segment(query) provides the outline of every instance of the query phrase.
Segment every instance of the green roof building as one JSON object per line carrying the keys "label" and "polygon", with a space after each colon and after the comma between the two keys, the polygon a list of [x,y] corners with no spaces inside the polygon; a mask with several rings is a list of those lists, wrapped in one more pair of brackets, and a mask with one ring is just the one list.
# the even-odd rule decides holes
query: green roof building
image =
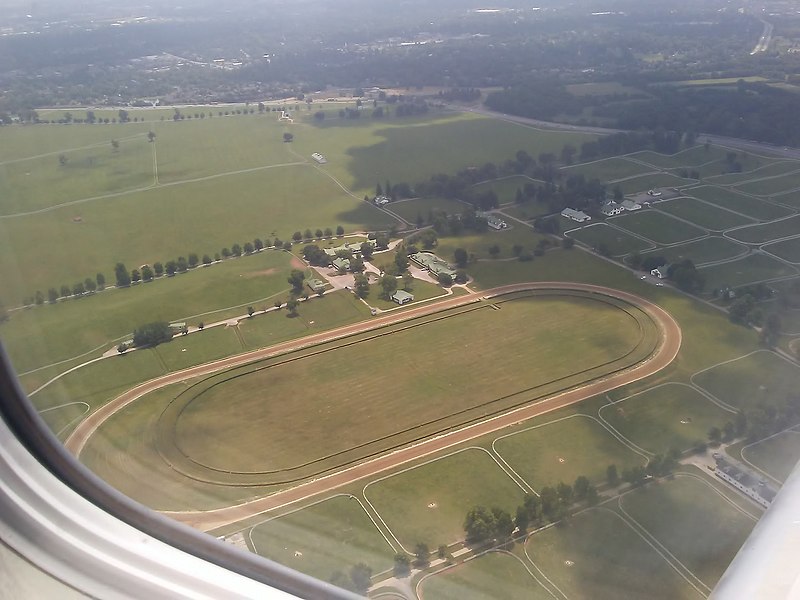
{"label": "green roof building", "polygon": [[404,290],[396,290],[390,298],[395,302],[400,305],[410,302],[414,301],[414,295]]}
{"label": "green roof building", "polygon": [[456,270],[451,267],[447,262],[430,252],[419,252],[408,256],[411,260],[423,268],[427,270],[436,277],[443,273],[448,275],[453,278],[457,275]]}

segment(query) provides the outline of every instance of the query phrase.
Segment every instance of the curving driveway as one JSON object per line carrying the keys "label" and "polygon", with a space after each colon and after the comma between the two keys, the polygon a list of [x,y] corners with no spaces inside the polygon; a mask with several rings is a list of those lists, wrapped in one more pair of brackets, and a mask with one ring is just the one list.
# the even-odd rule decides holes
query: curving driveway
{"label": "curving driveway", "polygon": [[163,512],[168,516],[202,530],[212,530],[334,489],[374,475],[517,423],[570,405],[647,377],[663,369],[675,359],[681,346],[681,330],[676,321],[661,307],[636,295],[610,288],[588,284],[557,282],[534,282],[508,285],[455,297],[378,317],[366,321],[183,370],[148,381],[122,394],[87,417],[66,440],[65,447],[78,457],[91,436],[106,420],[132,402],[157,389],[195,377],[206,375],[246,363],[382,327],[443,310],[518,291],[559,289],[580,291],[614,297],[634,305],[646,312],[659,326],[662,338],[656,353],[647,360],[627,370],[485,420],[366,461],[268,496],[227,507],[205,511]]}

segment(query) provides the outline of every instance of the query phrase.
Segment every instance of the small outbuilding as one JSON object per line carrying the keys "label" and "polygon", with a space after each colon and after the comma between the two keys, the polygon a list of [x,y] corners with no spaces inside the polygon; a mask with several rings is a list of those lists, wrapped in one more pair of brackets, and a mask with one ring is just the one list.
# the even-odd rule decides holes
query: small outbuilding
{"label": "small outbuilding", "polygon": [[404,290],[396,290],[390,298],[399,305],[402,305],[414,301],[414,295]]}
{"label": "small outbuilding", "polygon": [[590,216],[582,211],[580,211],[570,208],[565,208],[561,213],[562,216],[577,222],[583,222],[591,220]]}
{"label": "small outbuilding", "polygon": [[611,201],[603,205],[601,209],[601,213],[606,216],[612,216],[617,215],[622,213],[624,209],[621,205],[615,202]]}

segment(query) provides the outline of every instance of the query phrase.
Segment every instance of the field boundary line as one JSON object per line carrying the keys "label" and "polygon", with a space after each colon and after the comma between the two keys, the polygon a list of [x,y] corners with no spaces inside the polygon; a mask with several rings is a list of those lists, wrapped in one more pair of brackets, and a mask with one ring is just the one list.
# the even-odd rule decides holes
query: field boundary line
{"label": "field boundary line", "polygon": [[[708,487],[736,510],[751,520],[757,522],[759,518],[747,511],[744,507],[740,505],[729,496],[725,494],[722,490],[710,482],[710,474],[703,477],[694,473],[678,471],[672,474],[676,477],[683,477],[696,479]],[[752,502],[748,502],[747,506],[753,506],[757,504]],[[750,501],[749,497],[743,497],[737,494],[736,498],[746,498]],[[716,484],[720,481],[717,479],[712,479]],[[733,492],[734,488],[727,488],[727,490]]]}
{"label": "field boundary line", "polygon": [[[618,508],[625,516],[614,510],[602,506],[597,509],[606,511],[615,515],[640,538],[646,543],[684,580],[704,598],[708,595],[701,590],[687,577],[686,572],[704,588],[711,592],[711,589],[704,583],[689,569],[667,549],[648,531],[642,526],[625,511],[621,504],[623,494],[618,497]],[[637,526],[649,536],[652,541],[638,530]],[[681,572],[675,563],[685,570],[686,573]],[[657,544],[664,550],[659,549],[655,544]]]}
{"label": "field boundary line", "polygon": [[523,552],[530,563],[542,576],[565,600],[569,600],[569,598],[544,572],[529,555],[528,550],[528,542],[532,539],[533,535],[540,532],[555,526],[557,523],[552,523],[548,525],[530,533],[527,537],[523,544]]}
{"label": "field boundary line", "polygon": [[757,466],[745,457],[744,451],[749,448],[770,440],[786,433],[799,433],[793,430],[799,425],[795,424],[787,428],[771,435],[746,445],[741,448],[740,453],[740,457],[747,465],[768,477],[777,483],[782,485],[783,482],[765,470]]}

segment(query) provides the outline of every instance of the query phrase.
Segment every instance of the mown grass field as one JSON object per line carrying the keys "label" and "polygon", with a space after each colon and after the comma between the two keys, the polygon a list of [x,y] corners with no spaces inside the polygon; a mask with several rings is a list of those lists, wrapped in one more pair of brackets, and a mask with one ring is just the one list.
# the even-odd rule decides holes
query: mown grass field
{"label": "mown grass field", "polygon": [[561,421],[542,424],[534,428],[498,438],[493,444],[494,450],[524,479],[537,491],[546,486],[554,486],[561,482],[572,484],[578,476],[584,475],[594,482],[604,481],[606,469],[610,464],[616,464],[619,470],[645,463],[645,458],[634,453],[615,438],[599,423],[590,417],[579,415]]}
{"label": "mown grass field", "polygon": [[501,600],[547,600],[553,597],[531,575],[522,562],[513,555],[497,552],[491,552],[476,559],[440,572],[425,579],[420,588],[422,597],[429,600],[462,600],[466,598],[483,598]]}
{"label": "mown grass field", "polygon": [[630,231],[660,244],[671,244],[686,241],[704,236],[706,232],[699,228],[673,218],[668,215],[651,210],[646,210],[622,215],[612,220],[613,225]]}
{"label": "mown grass field", "polygon": [[709,588],[713,588],[754,527],[755,519],[749,518],[719,496],[711,485],[693,476],[679,474],[671,481],[662,481],[655,485],[648,485],[623,496],[620,503],[623,509],[657,539]]}
{"label": "mown grass field", "polygon": [[[425,119],[350,122],[333,118],[317,125],[310,113],[301,113],[293,125],[278,124],[276,113],[221,118],[108,125],[61,125],[6,128],[0,167],[0,189],[14,211],[45,207],[106,193],[129,192],[58,208],[39,214],[0,221],[0,274],[5,282],[0,297],[5,306],[15,306],[38,290],[73,282],[111,268],[118,260],[130,266],[167,260],[190,252],[209,253],[259,237],[288,237],[297,230],[344,226],[347,231],[388,228],[394,219],[358,199],[386,180],[416,182],[438,172],[450,173],[525,149],[535,156],[544,151],[558,152],[567,140],[578,144],[592,137],[542,131],[469,115],[434,115]],[[322,167],[311,162],[310,154],[322,151],[331,161]],[[282,133],[291,130],[296,138],[292,144],[282,142]],[[142,191],[129,191],[153,183],[157,170],[159,186]],[[27,162],[43,166],[30,172],[21,166]],[[156,135],[155,143],[148,143],[145,135],[151,129]],[[350,197],[330,176],[356,193]],[[115,154],[109,142],[119,139],[120,150]],[[67,164],[61,167],[57,155],[64,153]]]}
{"label": "mown grass field", "polygon": [[[181,321],[194,325],[201,321],[207,323],[244,314],[248,305],[272,304],[271,298],[289,290],[288,277],[292,255],[282,251],[266,250],[259,253],[217,263],[207,267],[199,267],[173,277],[165,277],[123,289],[110,289],[80,298],[74,298],[15,312],[0,332],[18,373],[100,348],[98,354],[114,346],[115,340],[130,339],[135,328],[145,323],[162,320],[170,322]],[[111,270],[106,276],[113,281]]]}
{"label": "mown grass field", "polygon": [[460,214],[472,208],[471,206],[459,201],[443,198],[423,198],[419,199],[404,200],[388,204],[385,208],[390,211],[400,216],[410,223],[416,224],[420,219],[425,223],[430,223],[431,217],[441,212],[445,212],[449,214]]}
{"label": "mown grass field", "polygon": [[689,258],[697,265],[742,256],[748,252],[747,248],[723,237],[710,236],[705,238],[695,241],[668,247],[663,247],[644,253],[644,257],[650,254],[666,257],[667,262],[674,263]]}
{"label": "mown grass field", "polygon": [[[446,292],[440,285],[417,279],[415,279],[409,291],[414,295],[414,302],[445,296]],[[370,306],[384,310],[398,309],[403,309],[394,301],[381,298],[382,288],[379,284],[375,283],[370,285],[370,291],[366,300]],[[402,280],[398,280],[398,289],[405,289],[402,284]],[[405,307],[410,306],[406,303]]]}
{"label": "mown grass field", "polygon": [[608,182],[641,175],[655,170],[641,164],[627,160],[623,157],[617,158],[610,158],[562,168],[561,173],[567,177],[578,174],[583,175],[588,179],[598,179],[604,182]]}
{"label": "mown grass field", "polygon": [[499,179],[478,184],[473,186],[472,190],[479,193],[490,190],[497,194],[499,204],[513,204],[516,199],[516,191],[519,189],[524,190],[525,184],[531,184],[537,187],[542,186],[544,182],[522,175],[504,177]]}
{"label": "mown grass field", "polygon": [[693,377],[693,382],[724,402],[738,408],[746,409],[757,406],[762,403],[773,404],[777,401],[783,401],[787,395],[794,394],[800,385],[800,369],[772,352],[758,351],[743,358],[716,366]]}
{"label": "mown grass field", "polygon": [[373,523],[363,507],[355,497],[347,495],[338,495],[289,514],[268,520],[252,528],[248,536],[254,551],[260,555],[328,582],[334,572],[339,571],[348,574],[351,567],[359,563],[364,563],[377,573],[391,568],[394,551]]}
{"label": "mown grass field", "polygon": [[714,185],[735,185],[747,182],[756,179],[787,174],[800,169],[800,162],[794,161],[781,160],[776,162],[759,167],[757,169],[749,170],[738,173],[730,173],[709,178]]}
{"label": "mown grass field", "polygon": [[[364,342],[331,345],[329,350],[292,360],[292,356],[241,368],[212,377],[188,397],[174,426],[174,437],[181,451],[199,464],[235,471],[287,470],[315,459],[327,465],[329,454],[342,453],[334,462],[391,444],[402,443],[508,406],[520,394],[518,401],[533,399],[549,389],[560,389],[569,381],[580,382],[610,370],[608,364],[627,363],[635,359],[624,356],[644,340],[637,320],[615,306],[587,298],[558,295],[499,299],[500,311],[486,305],[470,310],[459,309],[416,320],[418,327],[392,327],[389,334],[364,336]],[[323,386],[324,393],[302,392],[297,382],[313,382]],[[538,323],[535,334],[518,325],[525,321]],[[403,369],[403,387],[395,386],[398,369]],[[275,426],[280,423],[294,423],[291,429]],[[487,364],[492,366],[492,377],[485,377]],[[561,352],[562,344],[569,344],[572,352]],[[372,377],[364,377],[366,359]],[[302,393],[302,400],[286,401]]]}
{"label": "mown grass field", "polygon": [[742,457],[780,482],[784,482],[800,459],[800,432],[793,430],[782,432],[776,436],[744,447],[741,451]]}
{"label": "mown grass field", "polygon": [[452,262],[454,258],[454,251],[458,248],[463,248],[469,253],[474,254],[477,259],[487,259],[494,263],[489,249],[496,244],[499,248],[498,259],[515,259],[514,246],[518,245],[529,252],[533,251],[541,240],[547,238],[542,234],[535,232],[533,228],[519,222],[509,222],[509,228],[504,230],[496,230],[490,229],[486,232],[480,234],[468,233],[458,236],[450,236],[440,238],[434,252],[442,258]]}
{"label": "mown grass field", "polygon": [[767,245],[763,247],[764,250],[794,264],[800,264],[800,237],[791,239]]}
{"label": "mown grass field", "polygon": [[728,233],[729,236],[740,241],[748,243],[762,243],[800,234],[800,215],[795,215],[791,217],[763,224],[750,226],[735,230]]}
{"label": "mown grass field", "polygon": [[784,175],[767,179],[757,180],[740,184],[735,187],[742,192],[759,196],[767,196],[781,194],[800,187],[800,173],[795,172],[791,172]]}
{"label": "mown grass field", "polygon": [[630,529],[617,514],[606,509],[594,509],[576,516],[563,526],[550,528],[527,538],[526,550],[532,561],[571,599],[614,600],[625,597],[671,600],[682,599],[696,599],[702,597],[682,579],[656,551]]}
{"label": "mown grass field", "polygon": [[596,249],[604,245],[612,256],[620,256],[634,252],[639,252],[654,247],[654,245],[642,239],[629,234],[621,230],[604,223],[599,223],[568,232],[569,236],[585,244],[591,248]]}
{"label": "mown grass field", "polygon": [[793,213],[790,209],[772,204],[737,192],[726,188],[704,185],[688,189],[686,194],[730,210],[741,213],[749,217],[765,221],[784,217]]}
{"label": "mown grass field", "polygon": [[624,193],[629,194],[644,192],[656,188],[672,188],[683,187],[697,183],[693,180],[686,179],[667,173],[661,173],[653,175],[645,175],[624,180],[617,183]]}
{"label": "mown grass field", "polygon": [[713,231],[721,231],[733,227],[753,223],[753,220],[742,215],[718,208],[716,206],[701,202],[691,197],[683,197],[661,202],[656,205],[656,209],[692,222],[701,227]]}
{"label": "mown grass field", "polygon": [[725,159],[725,150],[716,146],[710,146],[707,151],[704,146],[698,145],[671,155],[663,154],[648,150],[639,152],[629,155],[630,158],[638,160],[662,169],[670,169],[682,167],[696,167],[711,162]]}
{"label": "mown grass field", "polygon": [[700,270],[706,279],[705,289],[709,291],[727,286],[736,287],[755,282],[792,276],[797,274],[797,270],[790,266],[776,259],[765,254],[760,253],[748,255],[741,259],[731,262],[704,267]]}
{"label": "mown grass field", "polygon": [[722,409],[691,387],[678,384],[666,384],[601,408],[598,414],[625,437],[637,445],[655,454],[659,453],[664,455],[673,448],[682,451],[689,449],[698,440],[705,440],[711,427],[722,428],[727,421],[733,420],[734,415]]}
{"label": "mown grass field", "polygon": [[507,205],[502,207],[502,211],[508,215],[524,221],[532,219],[539,216],[550,213],[549,209],[546,205],[536,202],[528,202],[520,205]]}
{"label": "mown grass field", "polygon": [[477,449],[467,449],[462,451],[371,483],[364,490],[365,497],[381,515],[389,528],[408,551],[412,552],[415,545],[422,541],[432,549],[464,538],[463,523],[467,512],[475,506],[499,507],[512,514],[522,502],[524,493],[487,453]]}

